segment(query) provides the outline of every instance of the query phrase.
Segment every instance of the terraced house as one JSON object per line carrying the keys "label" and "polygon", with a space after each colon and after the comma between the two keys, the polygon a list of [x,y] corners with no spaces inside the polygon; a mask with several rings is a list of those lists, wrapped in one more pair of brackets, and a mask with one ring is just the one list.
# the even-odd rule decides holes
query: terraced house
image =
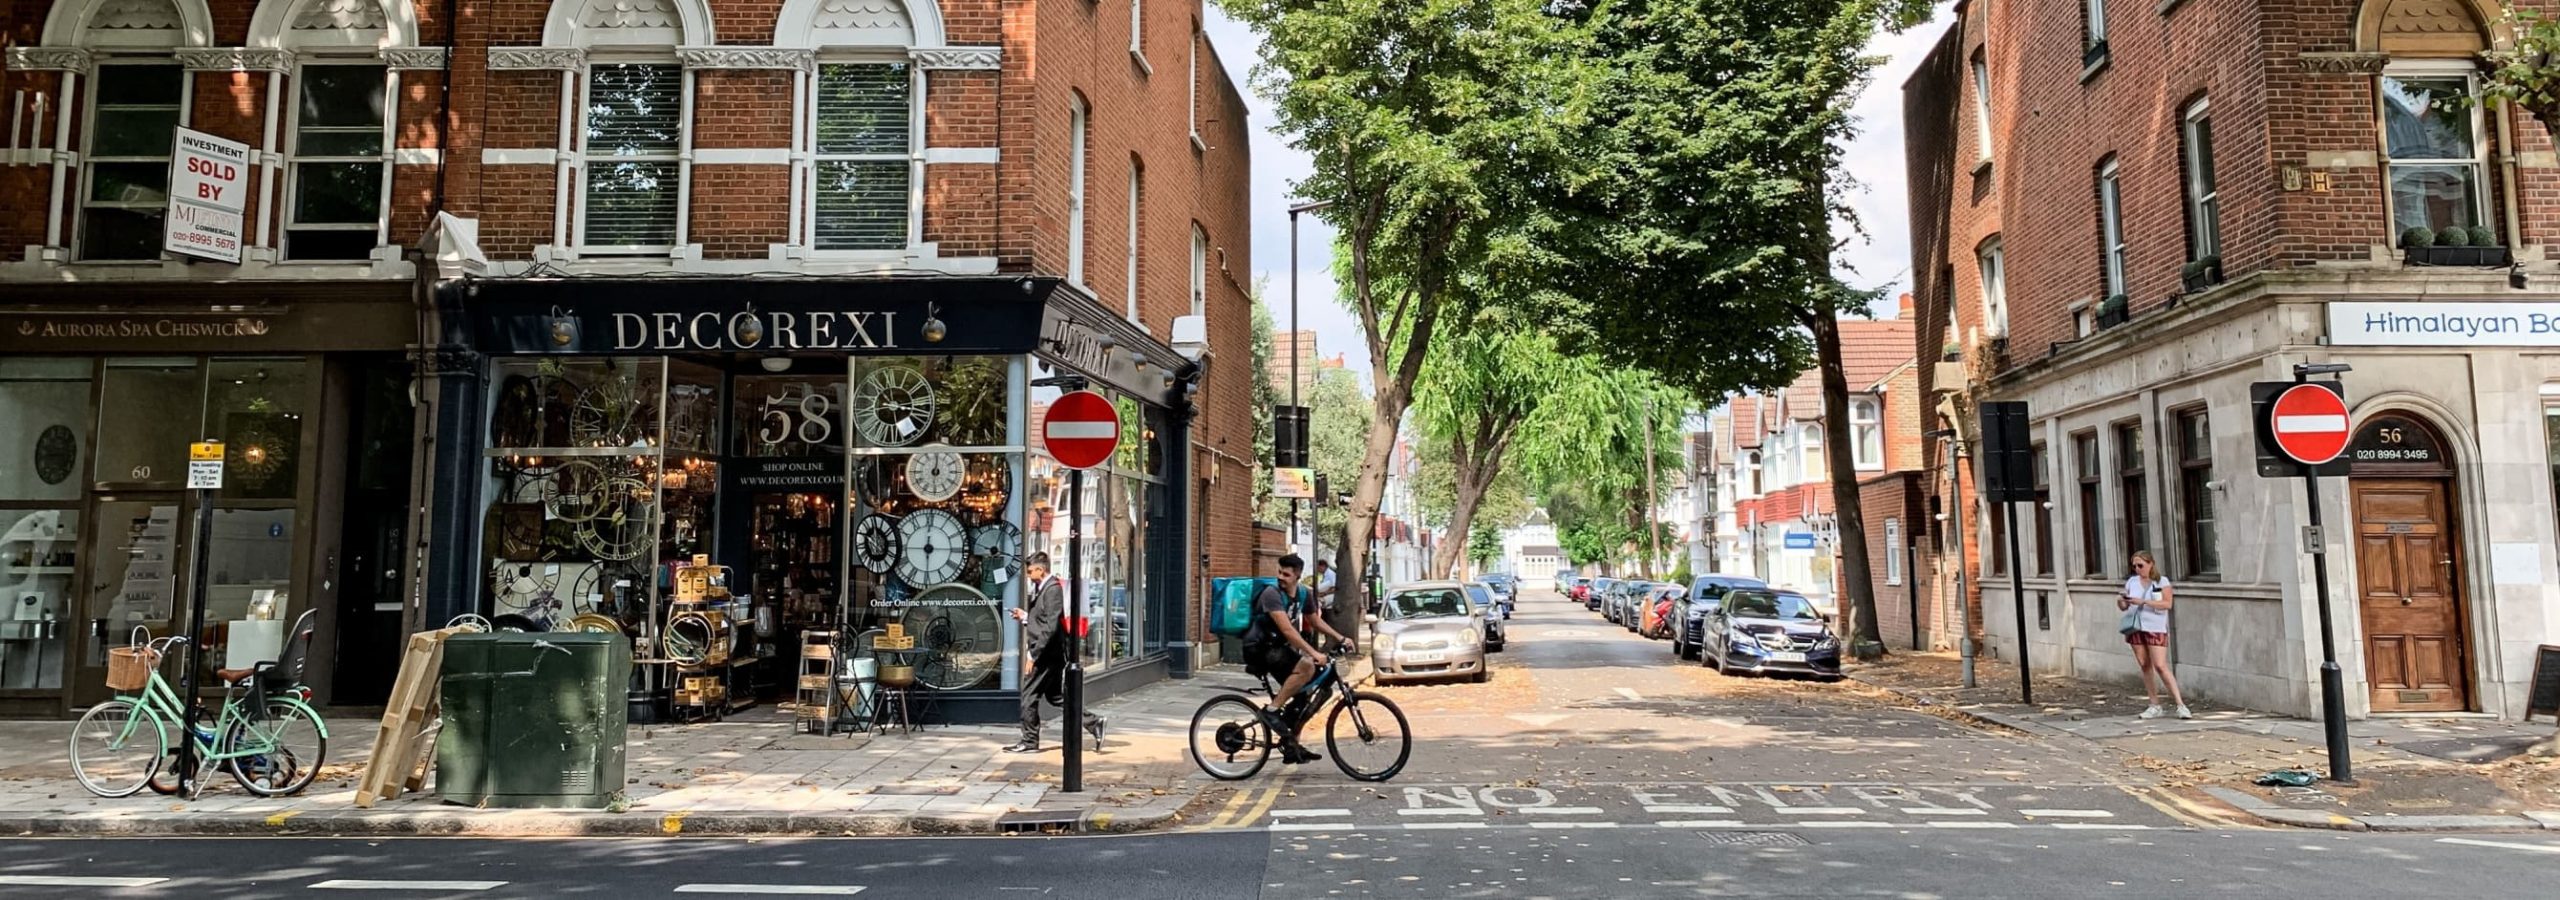
{"label": "terraced house", "polygon": [[[1021,559],[1078,535],[1096,691],[1183,671],[1201,639],[1198,580],[1251,568],[1245,111],[1233,79],[1202,33],[1200,2],[962,0],[23,0],[0,5],[8,129],[0,161],[0,421],[0,516],[0,713],[56,714],[99,693],[104,654],[139,626],[163,633],[201,587],[221,644],[260,601],[317,616],[324,699],[380,702],[403,634],[472,613],[524,628],[613,627],[672,665],[643,667],[652,702],[710,714],[783,694],[803,634],[899,629],[919,640],[919,675],[948,718],[1010,717]],[[1074,497],[1038,439],[1048,402],[1081,385],[1120,407],[1124,449]],[[188,527],[198,501],[180,486],[189,440],[223,439],[229,473],[203,546]],[[674,569],[698,561],[728,567],[717,610],[675,609]]]}
{"label": "terraced house", "polygon": [[[2013,655],[2019,602],[2036,668],[2132,680],[2136,667],[2113,623],[2131,552],[2149,550],[2177,587],[2170,649],[2188,693],[2262,709],[2316,716],[2320,645],[2305,491],[2298,479],[2260,477],[2251,383],[2292,381],[2296,364],[2340,364],[2353,427],[2346,476],[2325,481],[2323,548],[2351,714],[2472,712],[2520,718],[2537,646],[2560,638],[2560,522],[2554,515],[2560,445],[2560,362],[2552,333],[2527,327],[2560,311],[2560,267],[2553,263],[2560,166],[2541,122],[2497,102],[2474,103],[2484,72],[2479,53],[2506,40],[2500,4],[2467,0],[2170,0],[1970,0],[1904,90],[1916,283],[1924,388],[1941,398],[1930,424],[1971,440],[1977,402],[2026,401],[2043,501],[2020,509],[2021,558],[1994,557],[1992,515],[1974,488],[1971,446],[1952,470],[1939,437],[1928,444],[1930,505],[1950,510],[1966,551],[1935,556],[1934,585],[1976,584],[1993,652]],[[2010,565],[2025,567],[2025,597],[2010,596]]]}

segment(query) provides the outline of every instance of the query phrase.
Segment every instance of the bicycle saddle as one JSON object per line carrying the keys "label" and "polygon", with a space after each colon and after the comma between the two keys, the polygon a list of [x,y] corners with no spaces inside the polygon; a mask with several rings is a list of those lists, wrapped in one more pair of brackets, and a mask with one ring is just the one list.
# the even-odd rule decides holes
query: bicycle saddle
{"label": "bicycle saddle", "polygon": [[217,679],[227,684],[231,684],[240,682],[258,674],[258,669],[254,667],[237,669],[221,668],[216,669],[214,673]]}

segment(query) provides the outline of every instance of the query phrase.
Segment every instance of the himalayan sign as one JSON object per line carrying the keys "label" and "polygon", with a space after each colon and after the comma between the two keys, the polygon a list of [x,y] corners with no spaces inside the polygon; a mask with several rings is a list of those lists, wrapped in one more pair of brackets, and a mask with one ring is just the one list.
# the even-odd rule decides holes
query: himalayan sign
{"label": "himalayan sign", "polygon": [[2326,303],[2328,343],[2334,346],[2434,346],[2439,347],[2560,346],[2560,302],[2343,302]]}
{"label": "himalayan sign", "polygon": [[164,250],[235,264],[241,261],[244,212],[248,193],[247,178],[253,153],[248,145],[177,127],[164,232]]}

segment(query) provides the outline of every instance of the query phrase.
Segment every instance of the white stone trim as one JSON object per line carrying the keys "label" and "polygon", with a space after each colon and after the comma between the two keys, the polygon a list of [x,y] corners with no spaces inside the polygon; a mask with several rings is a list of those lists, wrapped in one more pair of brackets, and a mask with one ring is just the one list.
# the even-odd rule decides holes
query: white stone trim
{"label": "white stone trim", "polygon": [[553,165],[558,162],[558,151],[554,148],[483,148],[481,162],[485,165]]}
{"label": "white stone trim", "polygon": [[94,69],[94,55],[84,48],[65,46],[14,46],[7,49],[6,60],[7,68],[18,71],[60,71],[87,75]]}
{"label": "white stone trim", "polygon": [[489,48],[489,68],[493,70],[541,70],[582,71],[586,64],[586,52],[581,48],[557,46],[511,46]]}
{"label": "white stone trim", "polygon": [[188,71],[230,71],[285,72],[291,68],[294,56],[288,51],[279,49],[246,47],[224,48],[181,48],[174,51],[174,56]]}
{"label": "white stone trim", "polygon": [[813,50],[766,47],[727,46],[723,47],[686,47],[677,49],[676,58],[687,69],[744,69],[805,70],[813,66],[814,54]]}
{"label": "white stone trim", "polygon": [[792,150],[787,147],[775,148],[696,148],[691,157],[696,164],[749,165],[790,165],[793,161]]}
{"label": "white stone trim", "polygon": [[[594,38],[621,29],[581,25],[578,19],[595,0],[553,0],[545,22],[542,42],[548,46],[585,48],[594,45]],[[672,42],[684,46],[709,47],[717,44],[712,13],[706,0],[664,0],[680,19],[676,29],[682,40]],[[606,45],[630,45],[631,38],[607,40]],[[662,28],[630,29],[645,32],[664,32]]]}
{"label": "white stone trim", "polygon": [[[360,40],[369,44],[379,39],[383,46],[414,47],[419,44],[417,16],[411,0],[374,0],[383,12],[383,27],[378,30],[372,28],[332,31],[301,31],[300,36],[307,40],[316,35],[326,35],[310,46],[343,47],[348,39]],[[253,47],[270,48],[283,46],[292,31],[290,19],[305,6],[308,0],[260,0],[249,25],[248,44]]]}
{"label": "white stone trim", "polygon": [[392,162],[396,165],[441,165],[443,160],[441,148],[425,148],[405,147],[394,149]]}
{"label": "white stone trim", "polygon": [[[41,45],[49,47],[69,47],[83,44],[84,33],[95,12],[107,0],[58,0],[47,15],[41,35]],[[204,0],[170,0],[182,23],[179,46],[204,47],[211,45],[213,32],[212,17]],[[15,0],[21,3],[33,3],[41,0]]]}
{"label": "white stone trim", "polygon": [[[815,18],[826,0],[785,0],[776,18],[773,43],[777,46],[816,49],[821,45]],[[937,0],[902,0],[908,23],[908,30],[913,47],[940,47],[946,42],[946,31]],[[688,41],[689,44],[707,44],[711,41]]]}
{"label": "white stone trim", "polygon": [[429,69],[439,70],[448,68],[448,55],[445,47],[406,47],[402,48],[383,48],[378,54],[388,67],[395,70]]}
{"label": "white stone trim", "polygon": [[920,68],[931,70],[996,70],[1001,68],[1001,48],[997,46],[930,47],[921,45],[908,51]]}
{"label": "white stone trim", "polygon": [[1000,150],[995,147],[982,147],[952,148],[926,148],[924,152],[924,162],[928,164],[993,164],[999,162]]}

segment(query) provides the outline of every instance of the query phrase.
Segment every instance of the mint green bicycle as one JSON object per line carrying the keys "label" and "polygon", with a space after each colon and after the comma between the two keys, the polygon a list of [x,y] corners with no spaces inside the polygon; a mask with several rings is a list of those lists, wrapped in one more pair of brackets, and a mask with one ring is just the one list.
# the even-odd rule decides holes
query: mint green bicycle
{"label": "mint green bicycle", "polygon": [[192,739],[199,767],[192,778],[181,778],[172,733],[182,731],[187,708],[175,689],[158,673],[158,661],[188,640],[174,635],[119,649],[111,662],[109,683],[120,695],[94,706],[76,722],[68,747],[75,778],[91,793],[110,798],[130,796],[147,786],[162,794],[176,794],[190,784],[197,794],[215,767],[229,771],[242,788],[260,797],[299,793],[316,777],[325,756],[328,729],[308,703],[309,689],[298,682],[312,635],[309,612],[296,624],[282,661],[262,662],[248,669],[215,671],[227,691],[219,713],[209,720],[200,712]]}

